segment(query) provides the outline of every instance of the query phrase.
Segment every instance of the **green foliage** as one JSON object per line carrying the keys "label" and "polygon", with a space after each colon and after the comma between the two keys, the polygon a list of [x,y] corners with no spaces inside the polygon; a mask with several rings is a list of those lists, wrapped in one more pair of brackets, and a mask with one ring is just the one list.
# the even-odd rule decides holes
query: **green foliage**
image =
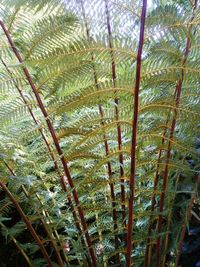
{"label": "green foliage", "polygon": [[[67,195],[60,183],[60,176],[64,175],[61,163],[46,123],[33,93],[23,73],[23,66],[27,67],[47,110],[70,170],[86,220],[89,234],[92,240],[92,246],[98,258],[98,266],[117,266],[116,255],[119,254],[121,266],[126,266],[124,237],[127,231],[129,190],[131,138],[138,36],[138,26],[140,22],[141,1],[108,1],[112,28],[112,48],[108,46],[109,40],[106,25],[106,14],[103,0],[84,1],[86,15],[81,8],[81,1],[40,1],[7,0],[0,2],[0,15],[24,60],[24,64],[19,64],[7,41],[4,33],[1,28],[0,72],[0,181],[5,184],[19,204],[40,238],[54,266],[88,266],[89,256],[83,229],[77,229],[77,224],[80,220],[73,198],[72,203],[77,217],[75,220],[68,198],[74,192],[65,178]],[[195,8],[184,1],[172,1],[168,4],[163,1],[157,1],[148,8],[145,35],[139,103],[139,113],[137,135],[135,190],[133,230],[132,243],[132,258],[133,266],[144,266],[146,248],[149,241],[152,248],[152,266],[156,266],[155,244],[159,235],[162,237],[161,247],[163,252],[160,257],[163,265],[168,255],[168,264],[174,264],[178,253],[178,245],[181,238],[182,226],[189,223],[188,208],[191,196],[198,202],[197,178],[199,171],[199,152],[195,147],[195,142],[199,136],[200,103],[199,90],[200,73],[199,64],[199,5]],[[7,266],[15,266],[6,259],[12,249],[12,257],[19,260],[19,266],[47,266],[43,256],[26,225],[20,217],[14,204],[2,189],[0,193],[0,257]],[[165,195],[162,232],[158,233],[156,225],[159,214],[159,201],[163,191],[163,177],[167,166],[169,170]],[[183,86],[178,106],[174,93],[179,81]],[[187,40],[190,40],[189,54],[184,62]],[[172,121],[176,118],[175,133],[171,136]],[[113,82],[112,69],[113,62],[116,67],[116,78]],[[121,186],[125,187],[125,204],[122,200]],[[156,207],[151,211],[152,196],[155,196]],[[122,147],[119,146],[119,125],[122,137]],[[192,168],[187,159],[191,159],[196,163]],[[160,179],[155,190],[155,175]],[[113,219],[113,210],[117,211],[117,220]],[[37,123],[33,121],[30,111],[34,114]],[[111,192],[112,184],[114,188],[114,201]],[[170,144],[170,157],[168,161],[167,154]],[[120,243],[116,248],[115,235]],[[118,160],[123,154],[123,165]],[[112,169],[111,176],[109,172],[109,163]],[[43,134],[46,138],[48,146],[44,142]],[[58,165],[58,170],[55,169],[55,161]],[[19,94],[22,89],[24,98]],[[124,205],[126,216],[123,218]],[[106,152],[106,141],[109,148]]]}

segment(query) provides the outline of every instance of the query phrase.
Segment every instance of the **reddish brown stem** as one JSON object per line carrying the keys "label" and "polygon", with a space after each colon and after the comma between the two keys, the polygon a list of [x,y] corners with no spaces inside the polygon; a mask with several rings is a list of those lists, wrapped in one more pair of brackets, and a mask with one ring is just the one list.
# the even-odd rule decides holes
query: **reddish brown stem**
{"label": "reddish brown stem", "polygon": [[44,257],[48,263],[48,266],[53,267],[53,263],[52,263],[50,258],[45,248],[42,243],[42,242],[35,231],[31,223],[27,217],[24,213],[19,204],[15,198],[3,182],[0,182],[0,185],[4,190],[7,195],[10,199],[26,225],[35,241],[39,247]]}
{"label": "reddish brown stem", "polygon": [[[159,175],[158,169],[161,157],[161,152],[162,150],[159,151],[158,161],[158,165],[154,182],[154,191],[152,199],[152,204],[151,211],[153,212],[155,205],[155,192],[157,188],[158,181]],[[150,243],[149,245],[150,239],[150,237],[152,229],[152,224],[150,224],[148,232],[147,247],[146,246],[145,261],[145,267],[149,267],[150,265],[149,260],[148,262],[149,255],[149,251]],[[183,58],[182,64],[184,64],[186,63],[186,59],[187,55],[189,52],[189,47],[187,43],[188,48],[186,49],[185,54],[186,56],[184,60]],[[177,96],[178,90],[179,89],[177,85],[174,93],[174,97],[176,100]],[[193,13],[196,8],[197,4],[197,0],[195,0],[194,4],[192,4],[193,9]],[[164,142],[164,138],[166,134],[166,132],[165,130],[162,140],[162,145]],[[194,12],[192,18],[191,20],[195,19],[194,18]],[[166,124],[168,124],[169,119],[168,117]]]}
{"label": "reddish brown stem", "polygon": [[[107,26],[109,42],[110,53],[111,57],[112,73],[112,80],[114,88],[116,87],[116,66],[114,58],[113,47],[113,43],[112,32],[111,27],[109,10],[108,5],[108,0],[105,0],[105,8],[106,14]],[[125,193],[124,178],[123,159],[123,155],[121,152],[119,155],[120,170],[121,184],[121,199],[122,213],[123,227],[125,230],[126,226],[126,214],[125,199],[126,201]],[[119,123],[117,126],[118,146],[119,151],[122,150],[122,136],[121,127]],[[119,119],[119,109],[118,104],[119,106],[119,102],[118,98],[116,98],[114,99],[115,105],[115,118],[117,122]],[[126,244],[126,237],[124,233],[124,240]]]}
{"label": "reddish brown stem", "polygon": [[136,164],[136,152],[137,132],[138,116],[139,94],[140,84],[141,68],[142,54],[144,39],[145,20],[146,18],[147,0],[143,0],[141,19],[140,29],[140,33],[138,49],[137,57],[136,70],[135,86],[134,95],[134,111],[132,125],[132,133],[131,154],[131,164],[130,183],[129,181],[130,189],[130,193],[128,210],[129,212],[128,223],[127,244],[126,266],[127,267],[131,267],[131,258],[132,244],[133,222],[133,212],[134,204],[135,186]]}
{"label": "reddish brown stem", "polygon": [[[116,251],[119,247],[118,233],[117,218],[115,194],[114,190],[114,186],[112,182],[110,183],[109,184],[112,202],[112,213],[114,233],[115,245],[115,246]],[[82,0],[80,1],[82,10],[83,16],[86,32],[87,37],[88,41],[90,41],[90,37],[89,28],[87,22],[84,5]],[[93,72],[95,85],[97,90],[99,90],[98,80],[96,70],[94,65],[93,66]],[[109,147],[108,142],[105,135],[104,136],[104,144],[106,156],[110,155],[109,154]],[[98,107],[99,109],[99,113],[102,120],[101,123],[102,127],[104,124],[103,120],[104,116],[104,113],[103,108],[99,103]],[[110,181],[112,177],[112,169],[110,161],[107,163],[108,177]],[[120,260],[119,253],[117,253],[116,256],[116,261],[119,265],[120,267]],[[94,56],[92,52],[91,55],[91,61],[94,63]]]}
{"label": "reddish brown stem", "polygon": [[[158,267],[160,267],[160,262],[161,256],[160,258],[161,242],[161,236],[160,236],[162,229],[162,222],[163,218],[162,214],[164,207],[164,203],[166,192],[168,180],[169,168],[169,164],[171,156],[171,148],[172,142],[174,135],[176,124],[178,113],[178,108],[180,103],[180,99],[182,91],[182,85],[184,78],[184,70],[182,69],[181,73],[181,77],[177,83],[175,91],[176,110],[175,108],[174,112],[174,115],[170,131],[170,140],[168,144],[166,158],[166,162],[163,179],[162,191],[160,201],[159,209],[158,228],[157,230],[158,234],[157,242],[156,246],[157,266]],[[190,27],[188,34],[189,35],[186,42],[186,46],[182,61],[182,68],[185,66],[190,49],[191,45],[190,35],[191,33],[191,29]],[[194,14],[191,20],[191,22],[194,18]],[[195,5],[193,10],[193,12],[196,7],[196,5]]]}
{"label": "reddish brown stem", "polygon": [[[66,181],[64,179],[63,175],[62,175],[58,165],[57,160],[56,160],[47,138],[41,128],[39,128],[39,130],[44,141],[46,145],[50,155],[54,164],[54,167],[60,177],[60,181],[64,191],[67,193],[68,189],[67,191]],[[21,90],[16,82],[14,82],[15,86],[21,97],[23,101],[26,105],[31,116],[36,125],[39,127],[39,123],[27,101],[24,95],[22,90]],[[78,230],[81,235],[81,228],[77,218],[76,212],[75,212],[72,201],[70,196],[68,195],[67,197],[71,212],[72,212],[75,223]],[[0,60],[9,74],[11,78],[13,78],[13,74],[12,73],[7,66],[3,59]],[[82,244],[85,245],[83,240],[81,239]],[[8,166],[7,166],[8,168],[10,167]]]}
{"label": "reddish brown stem", "polygon": [[[152,213],[154,212],[156,201],[155,196],[156,198],[156,193],[159,177],[159,167],[162,151],[162,149],[159,150],[158,160],[158,164],[154,181],[154,185],[152,198],[151,203],[151,211],[150,222],[148,230],[146,246],[145,259],[145,267],[149,267],[149,257],[151,246],[150,244],[151,240],[152,227],[153,227],[151,220],[152,218]],[[164,142],[164,138],[162,138],[162,145]]]}
{"label": "reddish brown stem", "polygon": [[[76,189],[75,189],[73,180],[69,171],[68,165],[61,148],[59,142],[52,124],[49,118],[48,114],[44,105],[38,92],[27,68],[27,67],[23,66],[22,69],[31,88],[34,94],[38,104],[46,121],[47,125],[55,146],[57,152],[60,157],[61,162],[63,166],[64,172],[67,178],[69,184],[72,190],[73,197],[80,217],[82,227],[85,234],[86,239],[90,255],[94,266],[97,266],[97,263],[96,256],[92,247],[92,242],[88,232],[88,230],[83,211],[81,207]],[[14,53],[18,60],[21,64],[25,64],[19,52],[14,45],[14,43],[11,38],[10,35],[2,21],[0,21],[0,24]]]}
{"label": "reddish brown stem", "polygon": [[[159,178],[159,168],[160,166],[162,153],[163,149],[159,149],[156,172],[154,182],[153,193],[151,203],[151,209],[150,222],[148,230],[147,241],[145,256],[145,267],[150,267],[150,264],[149,259],[151,256],[151,246],[150,241],[151,243],[151,237],[152,229],[153,225],[151,221],[155,207],[156,201],[155,196],[156,198],[156,192],[158,184]],[[161,142],[161,146],[163,146],[165,142],[165,138],[167,133],[167,128],[166,128],[163,134],[162,140]],[[166,125],[168,125],[169,121],[169,119],[171,111],[170,111],[168,115],[168,117],[166,121]],[[175,97],[175,94],[174,95]]]}
{"label": "reddish brown stem", "polygon": [[[116,203],[115,197],[114,186],[112,182],[110,182],[109,185],[111,194],[112,204],[112,215],[114,224],[113,226],[114,230],[115,248],[117,251],[119,247],[118,231],[117,220]],[[108,172],[108,176],[110,181],[112,178],[112,169],[111,164],[109,161],[107,164]],[[104,142],[105,148],[106,156],[109,156],[109,146],[107,141],[106,138]],[[115,257],[116,257],[116,260],[117,266],[121,266],[119,253],[117,253]],[[102,117],[103,119],[103,110],[101,106],[99,106],[99,110]],[[103,125],[104,125],[103,121],[102,124]]]}
{"label": "reddish brown stem", "polygon": [[[163,149],[161,148],[159,151],[157,165],[155,177],[154,182],[153,194],[151,204],[151,212],[152,214],[155,208],[156,200],[155,202],[156,192],[157,188],[159,179],[159,170],[161,159]],[[151,246],[150,244],[151,238],[150,238],[152,230],[152,224],[151,221],[148,229],[148,234],[146,250],[145,257],[145,267],[150,267],[149,256],[151,256]],[[167,134],[167,127],[165,130],[162,138],[161,145],[164,145],[166,136]],[[165,124],[168,125],[170,118],[171,111],[170,109],[168,116],[168,117]],[[175,98],[177,94],[177,88],[178,90],[177,86],[174,92],[174,98]],[[150,217],[152,217],[151,215]],[[149,219],[151,220],[151,218]]]}
{"label": "reddish brown stem", "polygon": [[[159,236],[158,235],[156,248],[157,260],[157,267],[160,267],[160,243],[161,239],[160,234],[162,230],[162,218],[163,218],[162,214],[164,207],[164,201],[167,187],[169,168],[169,164],[171,153],[171,142],[169,142],[167,150],[166,160],[166,164],[164,172],[163,180],[162,191],[160,201],[159,214],[158,223],[158,227],[157,231]],[[172,125],[170,133],[170,140],[174,139],[173,138],[176,123],[176,119],[174,118],[172,122]]]}

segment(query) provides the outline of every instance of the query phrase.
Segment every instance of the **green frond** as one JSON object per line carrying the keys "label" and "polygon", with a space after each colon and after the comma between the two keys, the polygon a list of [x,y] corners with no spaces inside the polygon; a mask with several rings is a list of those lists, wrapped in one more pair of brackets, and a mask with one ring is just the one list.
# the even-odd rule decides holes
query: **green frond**
{"label": "green frond", "polygon": [[[0,191],[0,241],[6,249],[0,250],[0,257],[6,266],[10,264],[6,258],[11,248],[11,257],[22,266],[47,266],[40,249],[24,219],[20,214],[16,202],[20,206],[28,221],[33,227],[52,262],[52,266],[90,266],[88,262],[92,249],[97,256],[97,266],[126,266],[126,243],[124,238],[131,224],[133,225],[131,260],[135,267],[145,266],[146,248],[150,248],[149,260],[152,266],[156,265],[156,247],[160,238],[160,259],[163,265],[174,265],[178,251],[177,247],[181,240],[182,229],[194,219],[187,216],[189,199],[194,196],[193,209],[199,206],[198,187],[196,181],[199,174],[199,134],[200,107],[199,88],[200,73],[199,64],[199,7],[195,7],[188,1],[154,1],[148,5],[144,34],[140,82],[137,76],[138,58],[138,42],[141,20],[141,1],[135,0],[98,0],[86,1],[38,0],[34,1],[16,0],[2,0],[0,4],[0,16],[15,46],[14,51],[10,46],[4,30],[0,29],[1,40],[0,53],[0,180],[2,187]],[[129,221],[130,216],[131,182],[131,151],[135,153],[134,198],[133,221]],[[140,83],[138,105],[138,116],[136,145],[133,146],[133,129],[136,122],[133,112],[136,105],[137,90],[136,82]],[[18,62],[15,51],[19,52],[24,62]],[[162,228],[159,232],[159,221],[162,217]],[[35,90],[30,84],[30,77],[35,85]],[[27,68],[31,74],[27,80]],[[88,242],[87,232],[91,241],[90,246]],[[35,98],[38,92],[41,99]],[[7,193],[6,188],[10,191],[12,197]]]}

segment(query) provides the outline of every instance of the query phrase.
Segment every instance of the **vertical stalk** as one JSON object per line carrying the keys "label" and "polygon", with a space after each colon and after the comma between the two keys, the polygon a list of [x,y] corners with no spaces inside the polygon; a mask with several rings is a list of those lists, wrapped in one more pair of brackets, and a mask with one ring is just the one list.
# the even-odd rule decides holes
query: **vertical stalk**
{"label": "vertical stalk", "polygon": [[[112,72],[112,78],[113,86],[115,89],[116,85],[116,66],[114,58],[113,45],[112,31],[111,28],[110,17],[108,5],[108,0],[104,0],[105,2],[105,6],[106,18],[108,34],[109,42],[110,54],[111,58]],[[121,184],[121,199],[122,213],[123,227],[125,232],[126,224],[126,214],[125,199],[126,201],[125,193],[124,178],[123,159],[123,155],[121,152],[119,155],[120,170]],[[121,127],[119,123],[117,126],[118,143],[118,147],[119,151],[122,150],[122,136]],[[118,104],[119,106],[119,102],[118,98],[116,98],[114,99],[115,105],[115,118],[117,122],[119,119],[119,109]],[[126,242],[126,238],[124,233],[125,244]]]}
{"label": "vertical stalk", "polygon": [[[171,148],[175,130],[178,114],[178,110],[180,103],[180,99],[182,91],[182,85],[184,78],[184,67],[186,63],[188,55],[190,51],[191,44],[190,33],[191,35],[192,26],[189,27],[188,36],[186,41],[186,45],[184,54],[182,60],[182,66],[181,77],[178,81],[176,85],[175,94],[175,100],[176,104],[175,105],[174,114],[172,122],[170,131],[170,135],[167,150],[166,159],[166,163],[163,178],[162,192],[161,195],[159,208],[158,227],[157,231],[158,235],[156,247],[157,265],[157,267],[160,267],[160,263],[161,237],[160,235],[162,230],[162,220],[163,218],[162,213],[164,209],[164,202],[167,188],[169,169],[169,164],[171,156]],[[197,4],[197,0],[195,0],[195,2],[193,8],[193,14],[191,19],[191,23],[193,21],[194,17],[194,12],[196,8]]]}
{"label": "vertical stalk", "polygon": [[[117,219],[116,204],[114,188],[113,182],[109,182],[110,191],[112,202],[112,213],[114,233],[115,247],[116,251],[119,247],[118,232]],[[86,16],[83,0],[80,0],[83,16],[86,31],[86,35],[89,43],[90,40],[90,34]],[[96,70],[94,65],[93,66],[93,72],[94,80],[97,91],[99,90],[98,79]],[[109,156],[109,145],[106,137],[104,134],[104,144],[106,156]],[[102,105],[99,104],[98,107],[100,116],[102,120],[101,123],[102,127],[104,124],[103,120],[104,116],[104,113]],[[112,178],[112,167],[110,161],[107,164],[108,177],[110,181]],[[119,253],[117,253],[115,257],[116,257],[116,262],[120,267],[120,260]],[[91,61],[94,63],[94,56],[92,52],[91,53]]]}
{"label": "vertical stalk", "polygon": [[3,161],[5,165],[9,171],[13,176],[15,176],[15,172],[13,170],[7,163],[8,162]]}
{"label": "vertical stalk", "polygon": [[[156,204],[155,200],[156,192],[158,184],[159,178],[159,170],[161,159],[163,149],[161,148],[159,151],[157,163],[156,173],[155,175],[153,193],[151,203],[151,214],[155,209],[155,204]],[[150,244],[151,238],[150,238],[152,230],[152,226],[151,221],[148,230],[148,235],[146,248],[145,259],[145,267],[150,267],[151,263],[148,261],[151,259],[152,255],[152,248]],[[162,137],[161,146],[164,145],[167,132],[168,128],[166,128],[164,132]],[[168,125],[170,118],[170,113],[174,110],[170,109],[167,119],[165,124]],[[174,92],[174,98],[177,96],[177,86]],[[152,216],[152,215],[150,217],[150,221]]]}
{"label": "vertical stalk", "polygon": [[[41,222],[47,234],[48,234],[51,241],[57,257],[58,261],[61,267],[62,265],[63,267],[62,259],[56,245],[55,241],[51,239],[51,237],[45,223],[43,219],[41,217]],[[13,169],[4,161],[5,166],[6,166],[10,173],[14,176],[16,176],[16,175]],[[77,218],[74,218],[76,226],[80,234],[81,234],[81,231],[80,226],[77,220]],[[64,251],[63,250],[63,254],[64,260],[69,267],[70,265],[69,260],[67,258]],[[26,197],[29,198],[29,197],[28,193],[23,185],[21,186],[22,190]],[[55,235],[59,242],[59,236],[55,228],[54,233]],[[87,262],[89,267],[91,267],[91,265],[90,261],[86,255]],[[84,241],[85,240],[81,239],[81,244],[82,242],[83,248],[85,246]],[[36,194],[37,198],[41,204],[42,205],[41,201],[38,195],[39,194]],[[48,214],[45,210],[45,216],[48,217]],[[80,262],[79,263],[80,265]]]}
{"label": "vertical stalk", "polygon": [[[150,267],[151,263],[151,259],[152,255],[151,249],[152,249],[150,244],[150,237],[152,229],[152,224],[150,224],[148,232],[147,244],[146,248],[145,259],[145,267]],[[154,186],[153,193],[151,210],[153,213],[155,206],[155,190],[156,192],[159,176],[159,171],[158,173],[161,157],[161,155],[162,149],[160,149],[158,158],[158,162],[156,174],[154,182]],[[174,98],[176,99],[179,88],[177,85],[174,92]],[[163,135],[162,142],[162,144],[164,144],[164,140],[167,133],[166,129]],[[193,13],[195,9],[197,4],[197,1],[195,0],[195,2],[193,6]],[[182,62],[182,64],[185,64],[186,61],[186,57]],[[185,53],[187,54],[190,51],[186,49]],[[168,124],[169,120],[169,118],[168,116],[166,124]],[[192,18],[191,20],[195,19],[194,18],[194,12]],[[187,55],[186,56],[187,58]],[[178,86],[178,83],[177,84]]]}
{"label": "vertical stalk", "polygon": [[[88,229],[85,218],[84,213],[80,205],[80,204],[77,192],[74,186],[74,183],[69,170],[67,162],[65,158],[54,129],[52,124],[49,118],[48,114],[40,96],[28,70],[27,67],[23,66],[22,69],[29,84],[34,94],[37,101],[39,107],[45,119],[54,144],[57,152],[60,158],[63,168],[65,174],[67,178],[69,184],[72,190],[73,197],[77,208],[81,223],[85,237],[87,242],[88,248],[94,267],[98,266],[97,265],[96,255],[92,246],[92,242],[89,234]],[[14,43],[11,38],[10,35],[2,21],[0,21],[0,25],[3,30],[12,49],[19,62],[19,63],[24,64],[24,62],[19,52],[14,45]],[[63,180],[64,182],[64,178],[63,176]]]}
{"label": "vertical stalk", "polygon": [[[151,220],[155,209],[156,199],[155,201],[157,186],[158,186],[159,176],[159,171],[161,160],[162,153],[163,149],[161,148],[160,147],[159,151],[157,163],[156,172],[154,182],[153,193],[151,203],[151,209],[150,222],[148,230],[147,240],[146,243],[145,262],[145,267],[150,267],[151,262],[150,264],[149,260],[151,259],[152,253],[152,245],[150,244],[151,240],[152,227],[153,227]],[[164,145],[167,132],[167,127],[164,132],[162,137],[161,146],[163,146]],[[168,125],[170,117],[171,109],[166,120],[166,125]]]}
{"label": "vertical stalk", "polygon": [[[170,133],[170,140],[168,144],[166,158],[166,163],[163,178],[162,192],[161,195],[159,208],[158,225],[158,230],[157,228],[158,235],[156,247],[157,265],[157,267],[160,267],[160,245],[161,239],[160,235],[162,230],[162,221],[163,217],[162,215],[164,208],[164,202],[167,188],[169,169],[169,165],[171,156],[171,152],[172,140],[173,140],[176,123],[177,117],[177,109],[175,109],[174,119],[173,117]],[[180,79],[177,85],[177,90],[178,88],[176,103],[177,101],[177,108],[179,105],[180,97],[182,86],[182,82]]]}
{"label": "vertical stalk", "polygon": [[30,232],[32,236],[36,242],[40,249],[42,253],[48,264],[48,266],[53,267],[53,264],[42,242],[37,234],[34,229],[31,223],[27,217],[24,213],[19,204],[15,198],[3,182],[0,181],[0,185],[4,190],[7,195],[10,199],[26,225]]}
{"label": "vertical stalk", "polygon": [[[159,169],[161,157],[162,151],[162,149],[159,150],[159,151],[157,167],[155,176],[154,183],[153,193],[151,201],[151,209],[150,222],[148,230],[146,245],[145,260],[145,267],[150,267],[149,258],[150,256],[151,258],[151,243],[150,245],[151,240],[152,226],[153,228],[152,221],[151,223],[153,213],[155,208],[156,200],[155,201],[157,187],[159,178]],[[165,132],[162,138],[162,146],[164,143],[165,138],[164,140]]]}
{"label": "vertical stalk", "polygon": [[145,20],[146,18],[147,0],[143,0],[142,10],[141,17],[140,32],[138,50],[137,54],[136,73],[135,83],[134,94],[134,111],[132,125],[132,133],[131,154],[131,169],[129,187],[130,185],[130,193],[128,210],[129,212],[128,223],[127,244],[126,266],[127,267],[131,267],[131,259],[132,243],[133,221],[134,195],[135,197],[135,186],[136,164],[136,147],[137,131],[138,115],[139,95],[140,83],[141,69],[142,53],[144,40]]}

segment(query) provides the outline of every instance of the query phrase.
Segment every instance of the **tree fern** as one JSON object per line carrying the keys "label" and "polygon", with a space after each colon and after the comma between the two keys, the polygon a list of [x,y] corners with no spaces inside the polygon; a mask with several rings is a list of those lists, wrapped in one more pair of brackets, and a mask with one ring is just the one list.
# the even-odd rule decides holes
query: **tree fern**
{"label": "tree fern", "polygon": [[[0,113],[0,156],[1,188],[0,197],[1,239],[5,242],[5,230],[27,266],[123,266],[164,266],[168,264],[178,266],[187,226],[191,218],[194,201],[198,202],[198,190],[196,183],[199,166],[198,152],[195,148],[195,141],[199,134],[199,45],[199,2],[173,1],[155,1],[151,4],[147,2],[147,13],[145,17],[146,1],[117,0],[67,1],[39,1],[7,0],[0,3],[1,25],[0,100],[1,104]],[[16,209],[21,217],[15,221],[13,215]],[[29,240],[34,241],[30,246]],[[195,165],[191,166],[191,159]],[[9,220],[13,222],[11,227]]]}

